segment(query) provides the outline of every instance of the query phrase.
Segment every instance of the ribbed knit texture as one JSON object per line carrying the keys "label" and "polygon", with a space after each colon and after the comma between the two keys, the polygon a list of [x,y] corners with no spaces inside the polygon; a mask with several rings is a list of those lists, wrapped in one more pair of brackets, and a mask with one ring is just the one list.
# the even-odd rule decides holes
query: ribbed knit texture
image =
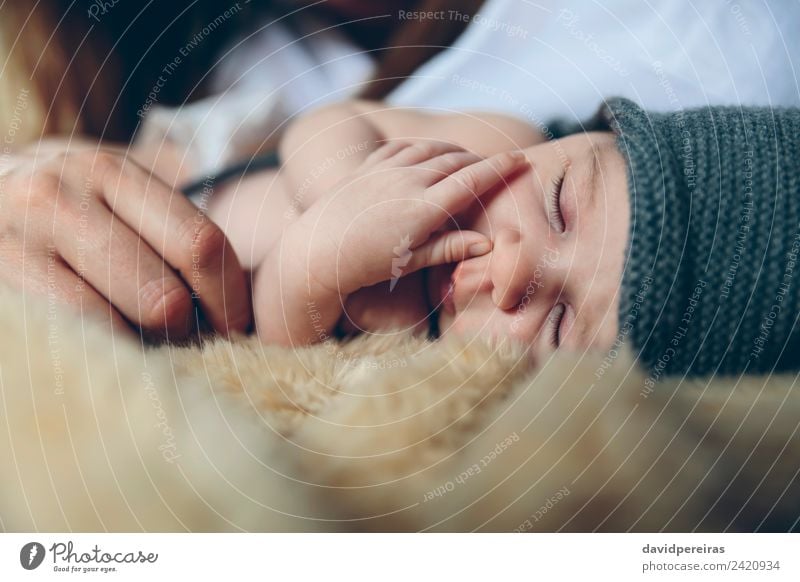
{"label": "ribbed knit texture", "polygon": [[608,100],[595,121],[616,132],[618,146],[627,160],[631,223],[620,311],[620,338],[630,342],[655,379],[663,375],[762,372],[800,368],[800,276],[800,109],[712,107],[673,113],[647,113],[627,99]]}

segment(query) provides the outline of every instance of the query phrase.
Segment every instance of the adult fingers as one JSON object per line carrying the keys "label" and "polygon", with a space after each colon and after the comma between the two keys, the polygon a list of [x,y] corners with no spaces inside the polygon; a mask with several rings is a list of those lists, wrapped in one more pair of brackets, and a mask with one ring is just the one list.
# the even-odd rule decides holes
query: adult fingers
{"label": "adult fingers", "polygon": [[492,243],[488,238],[478,232],[463,230],[458,231],[446,231],[434,234],[429,240],[412,250],[408,262],[403,270],[402,276],[427,267],[461,261],[486,254],[492,249]]}
{"label": "adult fingers", "polygon": [[87,282],[75,273],[56,252],[51,252],[35,258],[29,254],[20,266],[19,273],[20,278],[14,285],[20,288],[23,293],[47,298],[48,305],[59,306],[66,306],[77,315],[96,322],[101,328],[108,329],[113,333],[128,336],[134,336],[133,330],[114,306],[112,305]]}
{"label": "adult fingers", "polygon": [[462,212],[478,197],[486,193],[499,183],[504,181],[507,177],[527,163],[526,157],[521,152],[514,151],[500,153],[467,166],[459,170],[425,190],[425,200],[430,208],[436,209],[429,216],[429,221],[425,226],[433,230],[439,226],[452,215]]}
{"label": "adult fingers", "polygon": [[244,331],[250,324],[252,312],[244,272],[224,233],[199,209],[184,197],[134,163],[128,161],[121,165],[111,163],[103,174],[102,193],[112,210],[136,232],[177,271],[188,285],[214,329],[226,334],[232,331]]}
{"label": "adult fingers", "polygon": [[[153,249],[124,223],[114,217],[105,206],[87,204],[80,209],[82,216],[56,222],[54,237],[55,245],[66,263],[121,312],[127,319],[143,329],[177,339],[182,339],[190,332],[192,320],[192,299],[187,286]],[[80,221],[88,226],[77,236],[73,225]],[[64,213],[72,211],[65,207]]]}

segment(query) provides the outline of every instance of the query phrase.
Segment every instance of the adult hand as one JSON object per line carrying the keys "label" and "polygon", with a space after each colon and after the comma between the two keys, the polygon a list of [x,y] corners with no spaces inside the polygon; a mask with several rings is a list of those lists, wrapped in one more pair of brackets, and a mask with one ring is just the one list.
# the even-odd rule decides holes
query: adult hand
{"label": "adult hand", "polygon": [[246,330],[252,317],[245,275],[223,232],[187,199],[125,155],[124,151],[86,143],[76,146],[48,140],[3,159],[0,168],[0,280],[27,293],[37,294],[105,319],[120,329],[130,329],[130,323],[148,332],[178,339],[186,336],[193,327],[195,300],[214,329],[224,333]]}

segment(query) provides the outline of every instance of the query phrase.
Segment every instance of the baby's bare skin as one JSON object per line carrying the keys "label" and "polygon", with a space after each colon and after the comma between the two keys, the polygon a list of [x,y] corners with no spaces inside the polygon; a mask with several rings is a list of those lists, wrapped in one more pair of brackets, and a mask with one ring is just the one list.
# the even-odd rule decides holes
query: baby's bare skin
{"label": "baby's bare skin", "polygon": [[[510,150],[518,150],[542,141],[541,135],[526,124],[506,116],[490,114],[434,114],[413,110],[389,108],[380,103],[352,102],[328,107],[301,118],[290,126],[280,146],[282,165],[281,170],[260,173],[239,183],[229,184],[212,201],[208,214],[226,231],[244,267],[254,270],[262,263],[268,250],[279,240],[281,232],[344,178],[361,165],[368,156],[388,140],[434,140],[448,142],[484,157]],[[396,329],[411,329],[418,333],[427,333],[431,308],[426,296],[423,273],[417,272],[359,290],[348,297],[339,326],[344,333],[375,332]],[[398,240],[398,266],[402,261],[402,240]]]}
{"label": "baby's bare skin", "polygon": [[[577,349],[610,346],[617,331],[618,294],[628,230],[626,167],[610,133],[587,133],[547,142],[527,124],[506,117],[460,114],[436,116],[415,111],[391,109],[372,103],[350,103],[321,110],[292,124],[281,146],[283,166],[277,173],[260,175],[245,182],[244,198],[232,189],[215,201],[211,216],[226,230],[244,264],[258,270],[254,292],[257,325],[264,341],[293,344],[321,341],[336,324],[346,331],[380,331],[392,328],[427,330],[427,317],[436,307],[442,332],[510,337],[529,345],[534,355],[545,354],[562,345]],[[393,207],[401,224],[381,204],[406,195],[402,182],[408,182],[410,204],[430,187],[417,173],[430,171],[432,162],[441,178],[463,168],[469,155],[472,164],[482,156],[522,149],[528,164],[511,173],[507,164],[488,191],[482,191],[463,209],[451,199],[452,213],[439,226],[458,227],[473,243],[481,235],[492,244],[492,252],[473,254],[452,238],[447,260],[420,266],[417,255],[410,253],[415,265],[403,269],[405,235],[417,227],[413,218],[403,217],[407,204]],[[369,161],[385,139],[400,149],[411,143],[433,145],[443,139],[454,145],[425,162],[376,165]],[[307,242],[321,228],[327,233],[338,252]],[[340,207],[337,191],[359,203],[334,216],[323,209]],[[365,180],[370,171],[367,196],[351,180]],[[355,236],[361,244],[344,248],[346,238]],[[437,232],[414,231],[423,241]],[[340,275],[352,286],[342,293]],[[314,278],[324,271],[328,279],[322,284]],[[314,294],[323,298],[322,316]],[[447,166],[460,156],[458,168]],[[283,323],[284,333],[273,329]]]}

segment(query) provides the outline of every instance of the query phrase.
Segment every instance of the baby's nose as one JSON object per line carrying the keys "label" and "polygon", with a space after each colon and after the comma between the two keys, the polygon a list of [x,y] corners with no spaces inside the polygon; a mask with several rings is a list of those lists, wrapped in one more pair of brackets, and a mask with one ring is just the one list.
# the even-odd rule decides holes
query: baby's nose
{"label": "baby's nose", "polygon": [[526,275],[528,259],[522,254],[521,237],[519,230],[508,228],[498,232],[494,240],[494,244],[490,258],[491,280],[493,285],[492,300],[499,308],[505,310],[513,308],[520,302],[528,282]]}

